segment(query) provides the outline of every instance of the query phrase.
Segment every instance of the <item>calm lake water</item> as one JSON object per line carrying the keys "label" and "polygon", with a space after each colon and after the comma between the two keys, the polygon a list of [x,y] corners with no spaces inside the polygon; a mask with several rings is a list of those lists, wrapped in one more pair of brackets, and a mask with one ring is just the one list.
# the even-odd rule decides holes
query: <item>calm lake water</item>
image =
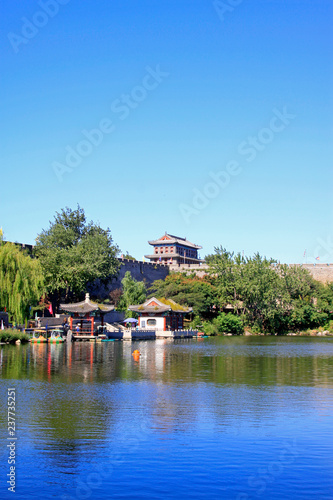
{"label": "calm lake water", "polygon": [[[54,345],[1,346],[0,357],[1,431],[1,461],[0,498],[35,499],[236,499],[333,499],[333,338],[224,337],[208,339],[175,341],[81,343]],[[16,496],[7,490],[8,459],[7,390],[10,386],[16,393]],[[131,354],[136,348],[143,354],[136,362]]]}

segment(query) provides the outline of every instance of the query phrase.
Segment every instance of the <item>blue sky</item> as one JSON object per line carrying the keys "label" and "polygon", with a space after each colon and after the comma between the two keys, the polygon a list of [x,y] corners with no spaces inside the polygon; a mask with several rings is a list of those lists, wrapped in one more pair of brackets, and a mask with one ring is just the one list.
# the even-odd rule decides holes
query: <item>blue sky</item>
{"label": "blue sky", "polygon": [[89,219],[110,228],[115,242],[138,259],[149,252],[148,240],[155,239],[168,231],[203,246],[202,257],[219,245],[251,256],[255,251],[283,262],[304,262],[304,250],[309,263],[319,256],[321,262],[333,262],[332,191],[332,39],[333,3],[329,0],[242,0],[225,0],[111,1],[45,0],[35,1],[3,0],[1,4],[1,83],[2,109],[0,155],[2,179],[0,224],[7,240],[31,243],[61,208],[81,206]]}

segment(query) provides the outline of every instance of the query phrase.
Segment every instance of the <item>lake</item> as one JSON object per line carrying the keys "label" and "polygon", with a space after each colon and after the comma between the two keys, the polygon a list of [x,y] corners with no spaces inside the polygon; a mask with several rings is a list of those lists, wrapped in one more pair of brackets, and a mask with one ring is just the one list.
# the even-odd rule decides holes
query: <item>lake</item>
{"label": "lake", "polygon": [[[286,337],[217,337],[204,339],[133,342],[76,343],[69,345],[38,345],[0,346],[1,402],[1,467],[0,498],[12,498],[13,494],[8,489],[9,459],[15,457],[15,499],[34,499],[188,499],[333,499],[333,338]],[[15,441],[10,440],[7,425],[7,388],[13,389],[15,394]],[[142,353],[138,361],[133,358],[132,353],[137,348]]]}

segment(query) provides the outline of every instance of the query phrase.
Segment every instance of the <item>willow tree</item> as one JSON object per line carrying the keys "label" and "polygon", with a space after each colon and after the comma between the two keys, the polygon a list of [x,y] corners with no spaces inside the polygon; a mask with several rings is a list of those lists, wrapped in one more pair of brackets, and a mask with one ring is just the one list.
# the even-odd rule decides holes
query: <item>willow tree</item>
{"label": "willow tree", "polygon": [[146,300],[147,292],[146,287],[144,282],[138,281],[132,277],[130,271],[127,271],[124,277],[121,281],[123,289],[123,293],[119,302],[117,309],[127,311],[129,305],[137,304],[141,304]]}
{"label": "willow tree", "polygon": [[7,311],[12,321],[21,324],[30,316],[30,307],[37,304],[44,290],[44,282],[41,265],[38,261],[25,254],[16,244],[8,243],[0,243],[0,308]]}

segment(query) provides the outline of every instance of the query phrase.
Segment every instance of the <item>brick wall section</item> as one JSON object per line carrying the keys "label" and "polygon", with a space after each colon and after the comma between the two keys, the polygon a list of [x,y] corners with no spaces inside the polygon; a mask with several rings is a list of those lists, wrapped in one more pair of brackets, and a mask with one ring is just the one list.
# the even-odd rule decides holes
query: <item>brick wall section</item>
{"label": "brick wall section", "polygon": [[130,270],[132,277],[138,281],[145,281],[150,284],[155,280],[161,279],[164,280],[169,273],[169,266],[162,264],[158,264],[147,262],[138,261],[134,261],[129,259],[118,259],[120,263],[120,270],[117,279],[113,282],[114,288],[119,288],[121,285],[121,281],[124,277],[126,272]]}
{"label": "brick wall section", "polygon": [[144,281],[149,286],[156,280],[164,280],[169,273],[169,266],[162,264],[156,264],[148,262],[136,261],[129,259],[123,259],[119,258],[120,268],[117,278],[115,278],[106,285],[101,284],[99,280],[96,281],[88,286],[88,292],[93,296],[97,296],[102,300],[108,298],[108,294],[113,290],[121,287],[121,281],[124,277],[126,272],[129,271],[132,277],[138,281]]}
{"label": "brick wall section", "polygon": [[203,264],[199,265],[195,264],[183,264],[177,265],[169,265],[169,267],[170,271],[177,272],[185,272],[189,274],[194,272],[200,277],[204,276],[206,274],[209,267],[207,264]]}
{"label": "brick wall section", "polygon": [[[329,283],[333,282],[333,263],[329,264],[291,264],[288,266],[300,266],[308,270],[315,280],[319,281],[323,283]],[[184,264],[179,266],[177,265],[169,266],[170,271],[179,272],[185,272],[189,273],[194,272],[201,277],[207,272],[208,266],[207,264],[202,264],[201,266],[189,264]]]}
{"label": "brick wall section", "polygon": [[[176,272],[196,272],[196,275],[203,276],[208,268],[208,264],[201,264],[200,266],[196,264],[167,265],[161,264],[154,264],[149,262],[133,261],[129,259],[123,259],[119,258],[118,260],[122,265],[117,279],[112,281],[107,288],[110,291],[121,286],[121,281],[124,276],[126,271],[130,271],[132,275],[136,280],[141,281],[146,280],[147,283],[151,284],[154,280],[163,279],[169,274],[169,270]],[[290,266],[301,266],[309,271],[312,275],[314,279],[323,283],[329,282],[329,283],[333,282],[333,263],[329,264],[321,264],[290,264]],[[33,245],[16,243],[29,252],[27,253],[32,253]],[[104,286],[104,296],[106,291]]]}
{"label": "brick wall section", "polygon": [[[333,281],[333,266],[332,262],[331,264],[304,264],[300,266],[308,270],[312,275],[314,279],[323,283],[332,283]],[[299,264],[291,264],[298,267],[301,265]]]}
{"label": "brick wall section", "polygon": [[[185,272],[189,274],[195,272],[195,274],[201,277],[207,273],[208,265],[204,264],[199,265],[195,264],[169,265],[157,264],[126,259],[119,259],[121,266],[118,276],[106,285],[102,285],[98,280],[89,286],[87,291],[93,296],[97,296],[101,299],[107,299],[110,291],[121,287],[121,281],[124,277],[126,271],[130,271],[132,277],[139,281],[145,281],[146,285],[151,285],[154,281],[160,279],[164,280],[170,271],[177,272]],[[301,266],[309,271],[313,278],[323,283],[333,282],[333,264],[304,264]],[[300,264],[291,264],[288,266],[300,266]]]}

